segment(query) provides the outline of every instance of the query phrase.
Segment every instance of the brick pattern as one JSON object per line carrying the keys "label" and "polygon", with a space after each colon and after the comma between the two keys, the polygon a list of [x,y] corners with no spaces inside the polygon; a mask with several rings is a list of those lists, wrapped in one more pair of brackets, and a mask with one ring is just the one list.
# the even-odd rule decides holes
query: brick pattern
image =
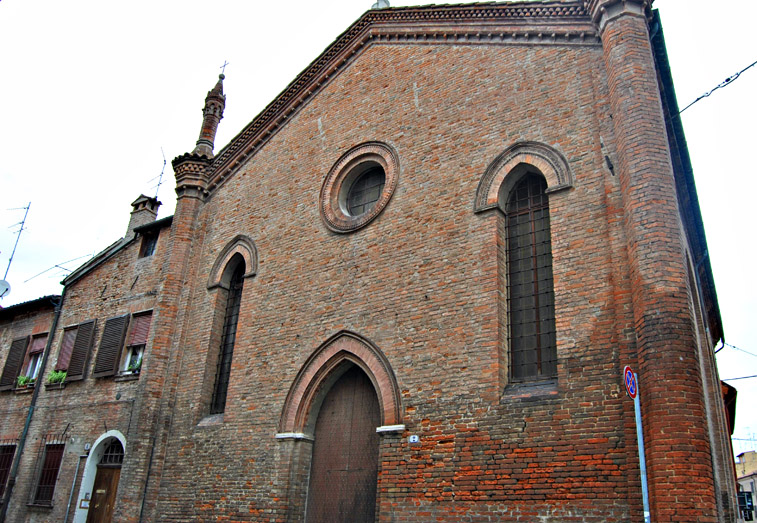
{"label": "brick pattern", "polygon": [[[372,46],[327,86],[200,208],[191,257],[192,281],[205,282],[228,241],[240,232],[252,238],[259,252],[258,274],[245,284],[226,412],[221,423],[201,425],[205,368],[213,350],[214,294],[203,285],[192,288],[182,350],[193,357],[183,359],[157,512],[169,519],[222,517],[280,522],[301,515],[307,440],[275,440],[290,387],[318,347],[342,329],[368,337],[386,356],[396,376],[406,434],[382,436],[379,488],[380,520],[413,521],[500,518],[507,521],[572,518],[583,521],[622,521],[640,517],[641,508],[631,408],[620,390],[620,350],[633,351],[633,318],[630,306],[619,183],[606,169],[599,139],[612,140],[601,48],[569,48],[423,45]],[[500,374],[505,368],[498,286],[498,213],[473,213],[475,192],[488,165],[519,138],[551,144],[566,157],[575,176],[574,188],[551,194],[559,362],[557,384],[502,389]],[[318,218],[318,195],[323,179],[337,158],[352,147],[370,140],[381,140],[397,150],[401,168],[397,191],[381,215],[366,228],[346,236],[331,233]],[[407,445],[409,433],[421,437],[419,446]],[[616,255],[598,237],[620,247]]]}

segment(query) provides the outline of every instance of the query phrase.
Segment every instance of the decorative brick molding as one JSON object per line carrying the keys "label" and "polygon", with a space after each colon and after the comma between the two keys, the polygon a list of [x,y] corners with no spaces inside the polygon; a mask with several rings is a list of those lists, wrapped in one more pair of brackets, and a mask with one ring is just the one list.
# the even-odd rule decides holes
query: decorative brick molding
{"label": "decorative brick molding", "polygon": [[284,405],[278,432],[280,434],[312,434],[316,416],[310,416],[312,407],[318,405],[333,384],[349,367],[348,362],[360,367],[370,379],[377,393],[381,415],[381,426],[400,425],[401,421],[399,391],[394,374],[388,361],[382,352],[368,340],[354,333],[342,331],[333,336],[323,344],[308,358],[292,384]]}
{"label": "decorative brick molding", "polygon": [[550,1],[537,3],[531,2],[494,3],[381,9],[369,11],[358,20],[301,73],[230,143],[218,154],[207,172],[208,192],[212,193],[249,160],[288,120],[345,67],[370,46],[376,44],[493,45],[560,45],[599,46],[601,42],[583,2]]}
{"label": "decorative brick molding", "polygon": [[[385,208],[392,196],[397,185],[400,169],[397,154],[390,146],[379,142],[368,142],[352,148],[337,161],[327,175],[321,189],[319,203],[321,216],[328,228],[336,232],[344,233],[354,231],[363,227],[376,218]],[[345,212],[343,199],[349,184],[353,178],[352,174],[364,164],[376,164],[381,166],[385,175],[385,183],[381,195],[372,209],[358,216],[351,216]]]}
{"label": "decorative brick molding", "polygon": [[584,2],[585,9],[589,12],[593,22],[595,23],[601,33],[608,22],[620,16],[628,14],[645,17],[647,12],[651,7],[652,0],[589,0]]}
{"label": "decorative brick molding", "polygon": [[252,239],[244,235],[238,235],[227,244],[221,253],[217,258],[210,272],[209,280],[207,286],[209,290],[220,286],[226,288],[229,282],[224,282],[224,273],[227,266],[232,257],[238,254],[244,259],[245,267],[246,271],[243,277],[248,278],[256,275],[257,271],[257,250]]}
{"label": "decorative brick molding", "polygon": [[498,199],[503,185],[507,188],[517,182],[517,177],[507,176],[520,165],[526,164],[535,168],[545,177],[548,187],[546,192],[549,193],[573,187],[574,179],[567,160],[561,153],[552,147],[538,142],[528,141],[522,141],[512,145],[499,155],[490,163],[482,177],[477,189],[474,205],[474,212],[478,213],[498,207]]}
{"label": "decorative brick molding", "polygon": [[202,199],[207,195],[207,172],[212,160],[206,156],[190,153],[186,153],[172,160],[172,166],[174,170],[177,184],[176,189],[178,198],[187,197]]}

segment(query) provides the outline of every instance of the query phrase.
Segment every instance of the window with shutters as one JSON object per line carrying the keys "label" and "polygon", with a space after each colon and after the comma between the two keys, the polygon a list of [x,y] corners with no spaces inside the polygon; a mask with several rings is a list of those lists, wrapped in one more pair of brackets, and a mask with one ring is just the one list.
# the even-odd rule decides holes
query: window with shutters
{"label": "window with shutters", "polygon": [[13,440],[0,441],[0,501],[4,494],[5,488],[9,475],[16,449],[16,442]]}
{"label": "window with shutters", "polygon": [[117,373],[118,367],[125,338],[129,322],[130,314],[120,316],[108,319],[104,325],[102,337],[98,348],[93,371],[93,377],[97,378],[113,376]]}
{"label": "window with shutters", "polygon": [[37,477],[37,481],[33,493],[31,504],[43,506],[52,506],[54,492],[64,452],[65,445],[64,440],[58,436],[47,435],[44,439],[40,448],[40,455],[38,458],[38,463],[39,471]]}
{"label": "window with shutters", "polygon": [[64,329],[60,350],[56,366],[56,370],[67,372],[66,377],[66,382],[78,381],[85,378],[86,373],[95,333],[96,327],[96,320],[90,320],[75,326]]}
{"label": "window with shutters", "polygon": [[29,341],[29,336],[13,340],[7,356],[0,379],[0,391],[11,390],[15,387],[16,381],[22,369]]}
{"label": "window with shutters", "polygon": [[126,345],[121,361],[120,370],[121,374],[129,374],[134,375],[139,374],[141,370],[142,360],[149,335],[152,317],[152,311],[132,315]]}
{"label": "window with shutters", "polygon": [[227,266],[227,272],[232,271],[226,294],[226,303],[220,351],[218,357],[213,391],[210,408],[210,414],[219,414],[224,412],[230,377],[232,359],[236,337],[238,319],[240,308],[245,270],[245,265],[241,256],[235,255]]}
{"label": "window with shutters", "polygon": [[550,378],[557,375],[556,337],[549,210],[546,182],[541,175],[527,171],[513,188],[508,197],[505,211],[507,236],[507,304],[511,378],[515,381]]}
{"label": "window with shutters", "polygon": [[25,375],[32,381],[36,380],[39,374],[44,350],[47,340],[47,334],[42,334],[44,335],[33,336],[29,351],[28,362],[26,366],[26,370]]}

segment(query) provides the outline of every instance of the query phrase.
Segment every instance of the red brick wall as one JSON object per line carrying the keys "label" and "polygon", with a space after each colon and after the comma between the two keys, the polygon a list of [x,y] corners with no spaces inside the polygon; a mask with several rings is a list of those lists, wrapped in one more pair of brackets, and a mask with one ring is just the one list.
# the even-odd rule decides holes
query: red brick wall
{"label": "red brick wall", "polygon": [[[191,255],[191,298],[182,345],[183,357],[157,514],[188,518],[225,516],[234,519],[286,519],[288,499],[303,489],[307,478],[286,473],[306,444],[274,439],[290,386],[309,355],[334,333],[344,329],[364,335],[387,356],[400,388],[405,435],[382,437],[379,495],[381,518],[395,521],[478,520],[495,515],[503,520],[532,521],[537,515],[565,520],[622,521],[641,514],[631,406],[620,391],[621,351],[632,351],[633,336],[618,180],[605,167],[599,141],[613,142],[600,46],[374,45],[343,71],[201,208]],[[556,384],[533,391],[501,387],[502,337],[498,297],[497,212],[473,214],[475,190],[485,169],[506,147],[523,138],[551,145],[569,160],[576,187],[550,196],[560,372]],[[329,232],[318,215],[318,194],[325,175],[343,152],[370,139],[386,142],[398,152],[401,169],[397,191],[380,217],[359,232],[343,235]],[[254,240],[259,254],[259,273],[245,283],[227,406],[222,423],[199,427],[205,408],[202,389],[209,377],[205,364],[218,348],[209,342],[215,312],[214,293],[206,288],[210,270],[227,242],[241,232]],[[407,445],[408,434],[420,435],[419,446]]]}

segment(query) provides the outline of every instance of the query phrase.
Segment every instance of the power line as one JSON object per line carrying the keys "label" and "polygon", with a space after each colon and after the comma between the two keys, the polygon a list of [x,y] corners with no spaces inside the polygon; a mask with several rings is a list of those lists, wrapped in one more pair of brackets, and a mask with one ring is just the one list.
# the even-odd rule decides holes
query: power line
{"label": "power line", "polygon": [[743,352],[750,355],[757,358],[757,354],[747,351],[731,344],[724,342],[723,341],[723,345],[734,349],[738,351]]}
{"label": "power line", "polygon": [[735,74],[730,76],[711,90],[703,94],[696,99],[688,105],[679,111],[676,115],[677,116],[696,103],[701,100],[705,98],[710,96],[715,91],[733,83],[742,73],[754,66],[757,65],[757,60],[751,64]]}
{"label": "power line", "polygon": [[757,378],[757,375],[753,375],[751,376],[747,376],[734,378],[722,379],[722,381],[733,381],[737,380],[753,378]]}

